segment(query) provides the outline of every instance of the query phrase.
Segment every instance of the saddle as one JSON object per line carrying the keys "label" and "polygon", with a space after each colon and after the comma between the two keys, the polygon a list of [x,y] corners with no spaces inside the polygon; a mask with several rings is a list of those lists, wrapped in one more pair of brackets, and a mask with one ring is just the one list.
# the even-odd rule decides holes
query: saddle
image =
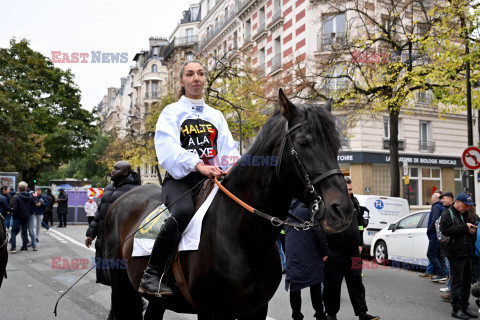
{"label": "saddle", "polygon": [[[173,260],[171,265],[171,269],[174,275],[175,279],[175,284],[180,290],[185,299],[188,301],[193,308],[196,308],[195,304],[189,292],[189,288],[181,267],[180,259],[178,250],[178,246],[175,251]],[[200,189],[197,194],[194,201],[194,206],[196,212],[205,201],[211,192],[215,184],[213,180],[210,179],[205,181],[205,182]]]}

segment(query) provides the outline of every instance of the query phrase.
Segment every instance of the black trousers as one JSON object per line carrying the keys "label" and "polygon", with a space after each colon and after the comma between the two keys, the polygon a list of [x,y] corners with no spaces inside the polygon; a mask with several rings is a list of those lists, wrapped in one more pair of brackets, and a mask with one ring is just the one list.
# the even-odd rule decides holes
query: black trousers
{"label": "black trousers", "polygon": [[341,289],[343,278],[345,278],[346,283],[351,303],[353,307],[356,317],[368,311],[365,299],[365,288],[362,282],[361,256],[357,248],[353,254],[344,254],[335,250],[329,249],[329,254],[324,266],[324,298],[325,310],[328,315],[336,315],[340,309]]}
{"label": "black trousers", "polygon": [[[311,297],[312,305],[315,311],[314,317],[318,320],[322,320],[326,319],[326,317],[322,301],[322,288],[321,284],[317,284],[310,287],[310,293]],[[301,301],[301,289],[296,291],[290,291],[290,303],[292,310],[292,318],[295,320],[300,320],[305,318],[301,312],[302,299]]]}
{"label": "black trousers", "polygon": [[172,178],[166,179],[162,189],[162,199],[169,210],[172,216],[176,219],[180,233],[183,232],[192,218],[194,213],[194,197],[203,185],[199,184],[194,190],[190,190],[206,177],[196,172],[194,172],[181,179],[177,180]]}
{"label": "black trousers", "polygon": [[66,228],[67,222],[66,213],[60,213],[58,214],[59,220],[59,225],[61,226],[65,226]]}
{"label": "black trousers", "polygon": [[468,303],[470,295],[471,282],[472,278],[471,263],[470,257],[448,257],[450,265],[450,276],[451,282],[450,286],[451,298],[451,303],[454,310],[461,309],[468,307]]}
{"label": "black trousers", "polygon": [[45,210],[44,217],[43,219],[46,224],[48,225],[48,224],[50,220],[50,223],[53,227],[53,211],[51,210]]}

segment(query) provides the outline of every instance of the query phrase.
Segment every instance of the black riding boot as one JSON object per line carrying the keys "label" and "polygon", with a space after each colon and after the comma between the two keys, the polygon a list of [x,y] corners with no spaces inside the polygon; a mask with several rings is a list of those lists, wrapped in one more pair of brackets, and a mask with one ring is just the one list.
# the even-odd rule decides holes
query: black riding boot
{"label": "black riding boot", "polygon": [[178,230],[178,226],[175,218],[171,217],[166,220],[159,233],[155,241],[151,254],[148,265],[140,282],[139,291],[143,293],[153,294],[168,295],[173,294],[172,290],[165,284],[162,275],[167,272],[171,262],[172,254],[181,237],[182,233]]}

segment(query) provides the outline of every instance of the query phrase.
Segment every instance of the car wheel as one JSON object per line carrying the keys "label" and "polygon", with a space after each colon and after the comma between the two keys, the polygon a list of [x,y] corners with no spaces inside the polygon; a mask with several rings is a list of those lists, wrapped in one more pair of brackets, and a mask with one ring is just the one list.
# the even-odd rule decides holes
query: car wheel
{"label": "car wheel", "polygon": [[386,262],[388,258],[388,252],[387,247],[385,242],[380,240],[375,244],[374,253],[374,258],[378,264],[386,264]]}

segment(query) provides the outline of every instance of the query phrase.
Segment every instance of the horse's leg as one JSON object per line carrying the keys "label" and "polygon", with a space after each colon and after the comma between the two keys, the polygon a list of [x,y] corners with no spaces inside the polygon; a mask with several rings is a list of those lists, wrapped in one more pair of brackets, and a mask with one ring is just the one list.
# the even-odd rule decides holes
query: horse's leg
{"label": "horse's leg", "polygon": [[138,291],[134,289],[128,277],[126,270],[117,269],[119,270],[110,270],[109,274],[110,274],[112,286],[112,293],[111,297],[112,303],[112,309],[116,320],[142,320],[142,296]]}
{"label": "horse's leg", "polygon": [[268,311],[268,304],[258,309],[249,315],[245,317],[239,317],[238,320],[266,320]]}
{"label": "horse's leg", "polygon": [[163,320],[163,317],[166,309],[165,308],[162,303],[157,300],[161,300],[159,299],[160,298],[150,299],[147,309],[145,313],[144,320]]}

